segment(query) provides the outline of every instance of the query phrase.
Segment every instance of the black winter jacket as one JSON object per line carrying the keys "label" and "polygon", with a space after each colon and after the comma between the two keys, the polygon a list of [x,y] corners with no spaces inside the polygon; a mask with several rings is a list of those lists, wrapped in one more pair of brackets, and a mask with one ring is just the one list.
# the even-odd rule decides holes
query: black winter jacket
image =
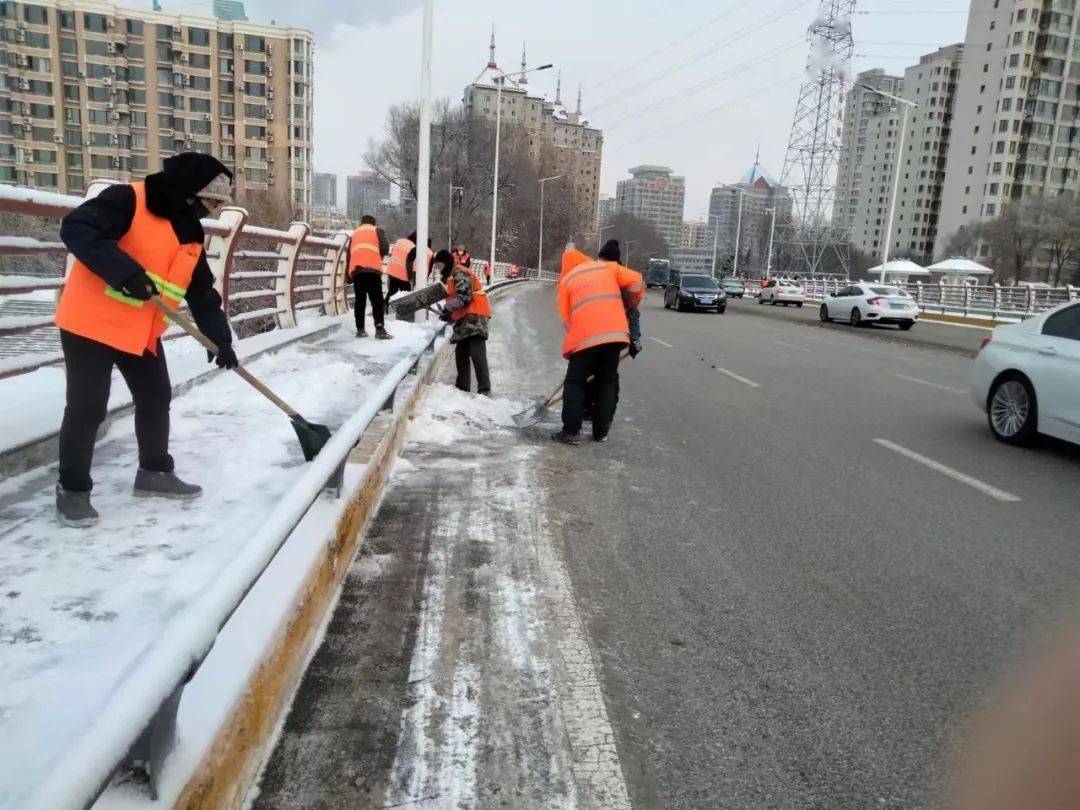
{"label": "black winter jacket", "polygon": [[[116,244],[129,230],[135,211],[135,193],[132,185],[118,184],[105,189],[98,196],[83,203],[63,220],[60,235],[63,242],[73,255],[115,289],[119,289],[127,279],[145,269]],[[204,333],[219,346],[231,346],[232,335],[220,296],[214,288],[214,278],[203,251],[194,270],[185,298],[195,322]],[[181,243],[203,242],[204,234],[197,217],[186,207],[171,205],[164,194],[158,194],[150,175],[147,179],[147,202],[152,213],[168,218]]]}

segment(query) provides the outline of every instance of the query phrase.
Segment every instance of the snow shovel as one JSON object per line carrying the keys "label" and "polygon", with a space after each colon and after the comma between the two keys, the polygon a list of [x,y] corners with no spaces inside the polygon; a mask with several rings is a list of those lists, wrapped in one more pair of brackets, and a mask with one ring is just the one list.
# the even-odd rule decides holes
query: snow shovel
{"label": "snow shovel", "polygon": [[[303,418],[300,414],[242,366],[237,366],[233,371],[289,416],[303,452],[306,461],[311,462],[331,438],[331,431],[324,425],[310,422]],[[217,345],[203,334],[191,320],[157,296],[150,301],[184,331],[193,338],[209,352],[215,356],[219,353]]]}
{"label": "snow shovel", "polygon": [[[563,397],[565,382],[559,385],[549,398],[541,403],[514,415],[512,419],[518,428],[530,427],[544,422],[547,418],[550,408],[560,402]],[[622,352],[619,358],[620,362],[628,356],[629,352],[627,350]],[[593,380],[592,375],[586,381]]]}
{"label": "snow shovel", "polygon": [[421,309],[428,308],[447,297],[448,293],[446,286],[440,281],[426,287],[396,298],[390,305],[399,319],[403,319],[413,314]]}

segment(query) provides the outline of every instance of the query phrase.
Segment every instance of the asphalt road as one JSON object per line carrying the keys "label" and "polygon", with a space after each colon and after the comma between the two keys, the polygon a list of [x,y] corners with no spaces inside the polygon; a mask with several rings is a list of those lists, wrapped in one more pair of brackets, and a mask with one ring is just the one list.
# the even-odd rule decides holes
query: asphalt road
{"label": "asphalt road", "polygon": [[[619,414],[608,444],[567,447],[546,440],[545,429],[491,436],[467,454],[405,456],[432,473],[389,493],[371,534],[384,574],[352,578],[263,783],[258,807],[385,807],[408,747],[400,732],[418,705],[411,676],[433,605],[433,580],[466,609],[443,611],[448,648],[436,659],[447,682],[481,672],[468,727],[479,729],[479,790],[458,807],[621,806],[551,780],[568,770],[581,785],[580,763],[609,720],[629,800],[639,808],[914,808],[938,806],[967,717],[1006,667],[1025,657],[1039,632],[1080,602],[1080,544],[1076,543],[1080,450],[1058,444],[1022,451],[995,443],[967,393],[968,353],[979,345],[980,331],[922,323],[909,333],[817,324],[816,313],[733,301],[726,315],[670,312],[652,292],[644,307],[645,353],[624,363]],[[492,359],[496,394],[521,398],[546,396],[561,377],[560,328],[550,288],[532,287],[495,309]],[[579,627],[588,640],[595,674],[567,687],[561,629]],[[604,721],[577,745],[561,724],[575,721],[574,695],[599,691],[607,712],[578,711]],[[524,614],[476,583],[520,582],[525,592],[560,604]],[[427,772],[459,779],[461,757],[451,751],[426,761]],[[455,529],[486,490],[480,531]],[[416,793],[431,800],[406,806],[449,807],[447,793]],[[476,563],[468,551],[481,540],[497,552]],[[446,689],[434,696],[453,719],[456,696]],[[552,672],[531,692],[520,672]],[[550,733],[531,734],[537,720],[551,716]],[[506,636],[508,615],[524,634]]]}
{"label": "asphalt road", "polygon": [[[602,665],[605,696],[635,807],[804,808],[929,807],[939,803],[950,751],[970,711],[1004,667],[1024,654],[1036,631],[1079,602],[1077,524],[1080,451],[1062,446],[1022,451],[994,443],[966,391],[970,360],[955,349],[928,345],[928,336],[953,344],[980,332],[924,323],[909,333],[813,324],[817,313],[734,302],[726,315],[668,312],[654,292],[643,309],[647,351],[624,368],[620,417],[608,445],[551,449],[547,480],[551,501],[574,520],[562,539],[575,593]],[[896,451],[898,446],[1020,500],[999,499]]]}

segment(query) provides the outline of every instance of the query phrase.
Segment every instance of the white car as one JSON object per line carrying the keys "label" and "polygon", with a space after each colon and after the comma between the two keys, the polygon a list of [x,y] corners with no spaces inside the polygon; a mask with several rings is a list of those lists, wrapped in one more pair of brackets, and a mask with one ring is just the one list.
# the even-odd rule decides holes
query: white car
{"label": "white car", "polygon": [[868,282],[864,282],[851,285],[827,296],[821,304],[819,315],[822,322],[837,320],[845,321],[856,327],[872,323],[895,324],[902,330],[910,330],[918,320],[919,310],[915,300],[907,293],[898,287]]}
{"label": "white car", "polygon": [[984,340],[973,367],[970,386],[975,403],[987,414],[991,431],[1001,441],[1017,445],[1030,443],[1038,433],[1080,444],[1080,302],[1071,302],[1021,323],[998,327]]}
{"label": "white car", "polygon": [[780,279],[770,279],[766,286],[761,289],[759,296],[759,304],[769,303],[773,305],[782,304],[786,306],[793,304],[801,308],[806,301],[804,288],[796,282]]}

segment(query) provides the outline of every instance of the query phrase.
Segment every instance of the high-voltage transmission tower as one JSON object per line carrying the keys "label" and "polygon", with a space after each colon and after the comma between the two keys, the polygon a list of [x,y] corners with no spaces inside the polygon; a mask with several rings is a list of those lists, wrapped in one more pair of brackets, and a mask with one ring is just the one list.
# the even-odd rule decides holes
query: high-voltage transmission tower
{"label": "high-voltage transmission tower", "polygon": [[849,261],[847,233],[834,226],[835,183],[841,144],[844,101],[849,88],[851,63],[853,53],[852,20],[857,0],[820,0],[817,15],[808,30],[810,53],[807,63],[807,74],[799,94],[780,184],[789,188],[792,201],[791,221],[784,227],[780,239],[799,271],[813,275],[826,269],[847,274]]}

